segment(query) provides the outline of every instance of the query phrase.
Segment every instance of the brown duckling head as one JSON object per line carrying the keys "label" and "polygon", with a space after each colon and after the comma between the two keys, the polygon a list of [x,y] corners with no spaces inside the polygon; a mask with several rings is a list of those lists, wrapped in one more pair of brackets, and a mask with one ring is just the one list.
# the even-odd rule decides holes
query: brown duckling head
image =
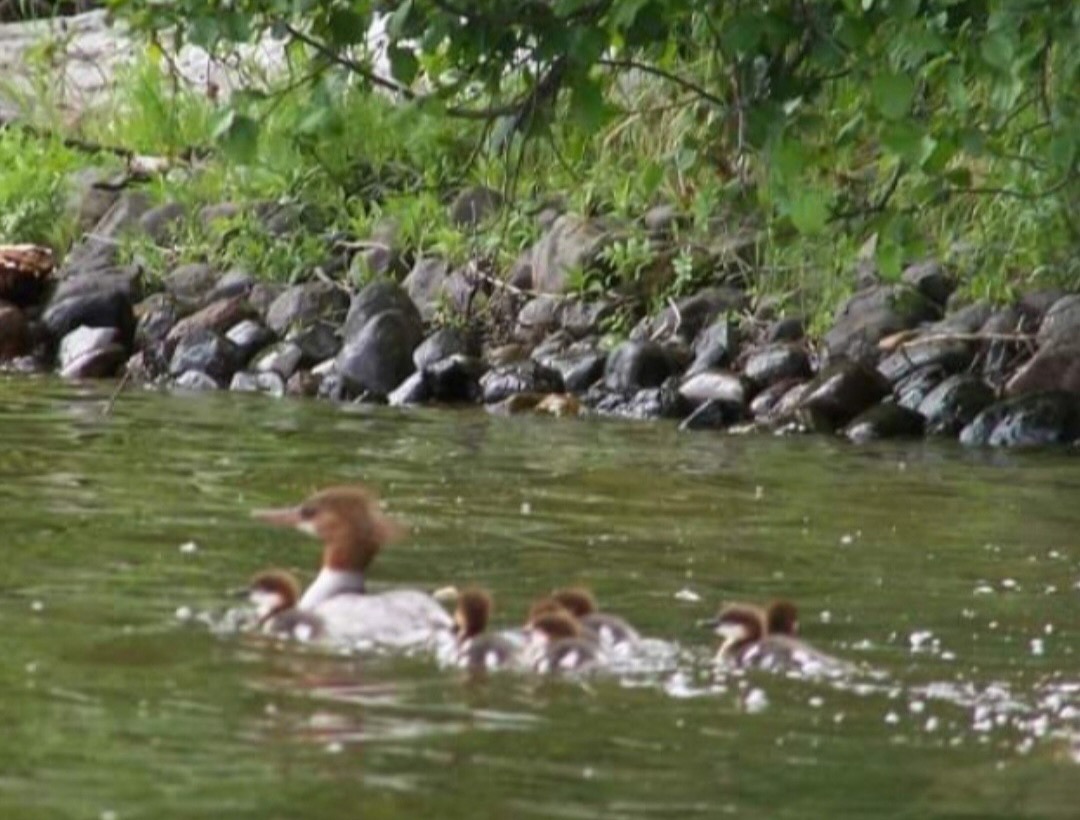
{"label": "brown duckling head", "polygon": [[492,598],[487,591],[477,588],[469,588],[460,593],[454,615],[454,630],[460,640],[472,638],[484,632],[487,626],[493,606]]}
{"label": "brown duckling head", "polygon": [[545,615],[552,614],[569,614],[567,609],[561,603],[551,596],[547,596],[534,601],[529,610],[526,619],[526,625],[530,626],[539,618]]}
{"label": "brown duckling head", "polygon": [[596,599],[589,590],[579,587],[575,587],[556,590],[550,598],[560,605],[577,618],[582,618],[594,614],[597,610]]}
{"label": "brown duckling head", "polygon": [[534,632],[540,634],[549,642],[565,639],[579,638],[581,634],[580,626],[574,618],[567,612],[546,612],[531,620],[530,627]]}
{"label": "brown duckling head", "polygon": [[777,600],[770,604],[767,611],[767,630],[768,634],[784,635],[794,637],[798,635],[798,610],[794,604],[786,600]]}
{"label": "brown duckling head", "polygon": [[269,569],[257,573],[252,579],[247,588],[247,596],[258,611],[260,624],[279,613],[293,608],[299,598],[300,592],[299,584],[294,576],[285,570]]}
{"label": "brown duckling head", "polygon": [[323,544],[323,567],[328,569],[363,572],[375,557],[382,546],[400,539],[404,534],[404,528],[382,512],[376,495],[367,487],[360,484],[327,488],[312,495],[295,507],[255,510],[253,516],[270,524],[292,528],[319,539]]}
{"label": "brown duckling head", "polygon": [[733,604],[722,608],[717,617],[707,623],[722,640],[720,654],[726,654],[738,651],[763,638],[765,626],[761,611],[755,607],[738,604]]}

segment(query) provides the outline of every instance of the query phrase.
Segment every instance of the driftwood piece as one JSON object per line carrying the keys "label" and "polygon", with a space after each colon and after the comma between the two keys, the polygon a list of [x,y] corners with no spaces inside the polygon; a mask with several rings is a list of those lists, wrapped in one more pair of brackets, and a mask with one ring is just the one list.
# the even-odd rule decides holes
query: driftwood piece
{"label": "driftwood piece", "polygon": [[55,260],[52,250],[47,247],[28,244],[14,244],[12,245],[0,245],[0,300],[24,306],[38,301],[49,283],[55,267]]}

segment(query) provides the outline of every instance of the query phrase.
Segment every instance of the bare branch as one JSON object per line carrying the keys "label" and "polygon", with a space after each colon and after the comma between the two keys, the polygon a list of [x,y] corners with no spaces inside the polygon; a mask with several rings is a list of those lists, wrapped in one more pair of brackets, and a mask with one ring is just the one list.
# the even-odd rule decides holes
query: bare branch
{"label": "bare branch", "polygon": [[627,59],[605,59],[597,61],[601,65],[622,70],[635,69],[662,78],[681,87],[692,91],[699,97],[721,108],[729,108],[729,102],[710,92],[703,87],[689,80],[648,63]]}

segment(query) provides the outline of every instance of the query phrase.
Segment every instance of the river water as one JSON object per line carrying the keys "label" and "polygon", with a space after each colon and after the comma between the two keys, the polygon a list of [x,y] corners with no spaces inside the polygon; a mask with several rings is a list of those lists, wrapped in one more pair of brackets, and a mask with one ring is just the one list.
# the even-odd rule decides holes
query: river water
{"label": "river water", "polygon": [[[125,393],[108,414],[108,389],[15,378],[0,383],[3,560],[0,566],[0,818],[492,818],[1076,816],[1080,796],[1080,631],[1076,627],[1080,472],[1074,454],[985,454],[934,441],[858,448],[827,439],[681,434],[667,424],[490,417],[478,411],[365,409],[243,396]],[[319,486],[358,478],[375,486],[413,534],[381,555],[371,577],[383,586],[479,583],[495,592],[500,623],[517,623],[533,597],[559,584],[588,583],[605,607],[682,648],[677,662],[647,674],[559,681],[508,673],[470,681],[424,657],[342,656],[216,632],[205,625],[231,604],[226,592],[266,565],[287,566],[308,577],[317,564],[317,545],[291,532],[268,530],[247,516],[252,507],[294,502]],[[764,601],[781,594],[799,602],[806,639],[869,670],[858,683],[796,680],[765,673],[726,675],[711,666],[712,636],[695,626],[725,599]]]}

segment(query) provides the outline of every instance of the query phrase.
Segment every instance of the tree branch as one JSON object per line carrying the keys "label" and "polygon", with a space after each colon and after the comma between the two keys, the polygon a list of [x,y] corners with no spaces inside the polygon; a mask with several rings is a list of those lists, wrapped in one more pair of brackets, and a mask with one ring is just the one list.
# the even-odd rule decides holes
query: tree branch
{"label": "tree branch", "polygon": [[706,100],[719,107],[725,109],[729,107],[728,101],[710,92],[701,86],[691,81],[650,64],[628,59],[609,59],[605,58],[597,61],[599,65],[623,70],[634,69],[659,77],[691,91],[701,98]]}
{"label": "tree branch", "polygon": [[415,100],[417,95],[410,89],[371,70],[366,66],[339,53],[320,41],[301,31],[291,24],[282,22],[283,27],[292,37],[309,46],[331,62],[345,68],[371,82],[372,84],[394,92],[409,100]]}

